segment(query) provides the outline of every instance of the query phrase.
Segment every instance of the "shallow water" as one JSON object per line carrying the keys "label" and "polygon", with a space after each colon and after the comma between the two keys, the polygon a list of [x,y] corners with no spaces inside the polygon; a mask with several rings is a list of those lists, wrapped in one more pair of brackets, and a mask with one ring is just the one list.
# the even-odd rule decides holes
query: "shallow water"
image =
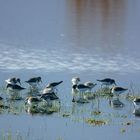
{"label": "shallow water", "polygon": [[[71,85],[71,78],[74,76],[80,76],[82,82],[88,81],[92,81],[96,82],[96,79],[100,79],[108,77],[115,79],[118,85],[129,88],[133,85],[136,94],[139,94],[139,83],[140,65],[139,46],[140,42],[139,38],[140,34],[139,30],[140,20],[140,11],[139,7],[140,3],[138,0],[84,0],[79,0],[43,1],[35,2],[31,0],[30,2],[23,2],[16,0],[13,2],[0,2],[0,73],[1,94],[5,99],[9,97],[3,89],[5,86],[4,80],[13,76],[17,76],[21,78],[23,86],[28,88],[24,81],[33,76],[40,75],[43,79],[42,89],[48,82],[63,80],[63,84],[59,88],[59,96],[61,100],[62,107],[60,111],[51,115],[42,115],[38,114],[34,115],[29,114],[25,111],[24,104],[24,100],[11,102],[6,101],[12,105],[12,110],[1,111],[0,120],[1,124],[0,129],[1,138],[3,137],[8,138],[9,135],[12,135],[12,139],[31,139],[35,140],[56,139],[68,139],[82,139],[80,140],[89,139],[111,139],[130,140],[138,138],[140,133],[139,119],[132,114],[134,108],[131,101],[129,101],[124,98],[125,94],[121,96],[121,100],[126,105],[122,108],[114,108],[110,107],[107,98],[100,98],[100,109],[103,114],[95,116],[91,113],[97,109],[97,101],[96,99],[87,104],[78,105],[72,104]],[[101,126],[92,126],[86,123],[85,120],[92,117],[94,118],[107,120],[108,124]],[[21,95],[24,99],[28,94],[28,89],[21,93]],[[128,126],[122,124],[126,122],[133,122]],[[66,113],[71,115],[67,117],[62,116]],[[95,89],[101,88],[99,84]]]}

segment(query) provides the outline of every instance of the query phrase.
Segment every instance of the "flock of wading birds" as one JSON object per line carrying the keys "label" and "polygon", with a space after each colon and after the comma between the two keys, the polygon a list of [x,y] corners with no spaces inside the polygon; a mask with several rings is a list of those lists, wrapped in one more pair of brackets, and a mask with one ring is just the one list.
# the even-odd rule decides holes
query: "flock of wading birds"
{"label": "flock of wading birds", "polygon": [[[52,106],[53,101],[58,101],[58,99],[60,104],[59,96],[58,98],[57,93],[57,86],[63,82],[64,81],[60,81],[58,82],[54,82],[47,84],[47,85],[40,93],[33,96],[26,97],[25,101],[25,105],[32,106],[34,107],[35,106],[42,102],[45,102],[46,106]],[[92,91],[92,89],[98,84],[89,81],[82,84],[81,82],[80,84],[80,78],[78,77],[73,77],[71,81],[72,83],[72,93],[73,97],[72,102],[81,103],[87,103],[91,97],[95,97]],[[104,86],[108,88],[111,95],[112,94],[114,99],[110,100],[110,104],[119,107],[123,106],[123,104],[119,99],[119,95],[123,93],[129,89],[117,86],[115,80],[110,78],[106,78],[101,80],[97,80],[101,85],[101,87]],[[21,83],[20,78],[14,77],[13,77],[6,80],[5,79],[6,85],[6,90],[15,93],[25,89],[25,88],[21,86]],[[26,81],[25,81],[28,85],[29,83],[30,89],[31,91],[35,91],[35,89],[37,89],[39,85],[42,81],[41,77],[33,77]],[[138,97],[133,99],[134,108],[135,108],[133,113],[138,116],[140,116],[140,97]],[[0,100],[3,100],[2,96],[1,98],[0,96]]]}

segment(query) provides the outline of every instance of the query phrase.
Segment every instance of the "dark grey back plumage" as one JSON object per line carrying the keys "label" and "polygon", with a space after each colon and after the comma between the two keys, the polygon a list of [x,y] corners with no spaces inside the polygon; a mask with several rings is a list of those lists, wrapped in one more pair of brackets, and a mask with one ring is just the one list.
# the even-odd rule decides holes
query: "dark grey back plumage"
{"label": "dark grey back plumage", "polygon": [[47,88],[51,87],[55,87],[62,83],[64,81],[60,81],[58,82],[54,82],[50,83],[46,86]]}
{"label": "dark grey back plumage", "polygon": [[20,86],[15,84],[16,85],[11,84],[7,84],[6,88],[10,88],[14,90],[21,90],[26,89]]}
{"label": "dark grey back plumage", "polygon": [[78,87],[76,88],[80,89],[84,89],[87,88],[85,89],[89,88],[90,88],[90,87],[83,84],[80,84],[76,86]]}
{"label": "dark grey back plumage", "polygon": [[133,102],[138,103],[140,103],[140,98],[135,98],[133,101]]}
{"label": "dark grey back plumage", "polygon": [[41,82],[41,77],[35,77],[31,78],[27,81],[24,82],[30,83]]}
{"label": "dark grey back plumage", "polygon": [[40,98],[45,100],[50,99],[51,100],[55,100],[59,99],[56,95],[55,93],[49,93],[45,94],[42,94]]}
{"label": "dark grey back plumage", "polygon": [[97,81],[104,83],[115,84],[116,86],[116,83],[114,79],[108,78],[104,78],[106,79],[98,80]]}
{"label": "dark grey back plumage", "polygon": [[129,90],[121,87],[115,87],[114,90],[117,91],[122,91]]}

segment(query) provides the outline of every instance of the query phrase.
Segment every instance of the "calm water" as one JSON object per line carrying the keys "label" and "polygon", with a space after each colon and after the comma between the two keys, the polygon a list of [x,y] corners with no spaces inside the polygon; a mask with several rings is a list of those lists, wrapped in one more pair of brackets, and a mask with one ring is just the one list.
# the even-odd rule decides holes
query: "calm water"
{"label": "calm water", "polygon": [[[74,139],[89,140],[96,139],[100,140],[105,138],[107,139],[134,140],[138,139],[140,132],[140,120],[132,114],[133,108],[132,103],[125,100],[122,96],[122,100],[125,104],[125,107],[120,109],[115,109],[110,107],[106,99],[100,99],[100,109],[103,113],[98,118],[104,118],[110,122],[106,125],[102,126],[91,126],[85,123],[85,119],[88,117],[98,117],[92,115],[91,112],[97,108],[97,100],[85,105],[73,105],[71,102],[71,78],[74,76],[80,76],[82,81],[96,81],[96,79],[100,79],[108,77],[114,78],[118,84],[129,88],[132,83],[137,94],[139,92],[140,58],[139,51],[140,37],[140,1],[138,0],[58,0],[25,1],[13,0],[15,1],[0,1],[0,74],[1,79],[0,81],[1,87],[5,86],[4,80],[12,76],[18,76],[24,81],[33,76],[40,75],[43,79],[43,88],[48,82],[64,80],[64,84],[59,87],[59,95],[63,107],[61,111],[52,115],[35,115],[33,116],[26,113],[23,107],[23,100],[12,104],[14,109],[17,109],[18,115],[6,112],[0,114],[0,131],[1,135],[5,135],[9,132],[13,137],[19,135],[24,139],[43,140],[47,139],[52,140],[62,139],[67,140]],[[121,125],[122,123],[127,121],[133,121],[132,125],[128,126]],[[62,117],[63,112],[73,113],[68,118]],[[22,93],[22,97],[27,96],[27,90]],[[1,95],[5,97],[5,91],[1,91]],[[126,133],[121,133],[121,129],[125,129]],[[27,87],[27,85],[23,82],[23,86]]]}

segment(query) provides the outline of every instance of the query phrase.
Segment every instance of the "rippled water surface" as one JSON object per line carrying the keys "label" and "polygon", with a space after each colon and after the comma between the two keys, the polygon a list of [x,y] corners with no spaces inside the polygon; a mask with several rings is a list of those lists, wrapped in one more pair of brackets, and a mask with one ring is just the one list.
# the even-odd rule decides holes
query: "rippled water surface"
{"label": "rippled water surface", "polygon": [[[17,76],[21,78],[22,82],[33,76],[40,75],[43,79],[42,89],[48,82],[63,80],[65,82],[60,86],[59,95],[62,102],[63,109],[58,113],[51,115],[35,115],[33,116],[26,113],[23,107],[23,101],[13,103],[14,108],[19,105],[21,106],[18,116],[11,113],[1,113],[0,118],[1,125],[0,128],[0,134],[5,136],[8,132],[16,137],[18,133],[24,139],[43,140],[48,139],[52,140],[73,139],[90,140],[95,139],[102,140],[105,136],[109,139],[113,139],[128,140],[137,139],[140,133],[139,118],[135,118],[132,113],[133,109],[132,103],[122,98],[122,101],[127,105],[123,108],[119,109],[110,108],[106,99],[101,99],[101,103],[100,107],[103,112],[102,118],[109,120],[109,125],[93,127],[85,123],[84,119],[87,117],[92,117],[91,112],[97,105],[96,101],[87,105],[73,106],[71,102],[71,78],[74,76],[80,76],[82,81],[96,81],[96,79],[100,79],[108,77],[116,79],[116,83],[129,88],[132,84],[138,94],[139,92],[140,58],[139,54],[140,50],[139,46],[140,42],[139,35],[140,37],[140,4],[139,0],[61,0],[59,1],[55,0],[51,1],[47,0],[35,1],[20,1],[16,0],[12,1],[0,1],[0,65],[1,89],[5,86],[4,80],[12,76]],[[70,114],[75,107],[77,112],[72,114],[68,118],[62,117],[66,109]],[[127,121],[131,121],[135,125],[125,126],[118,122],[125,122]],[[23,98],[29,94],[27,90],[23,94]],[[5,97],[5,91],[1,90],[1,95]],[[27,87],[27,85],[23,82],[23,86]],[[101,87],[98,85],[97,89]]]}

